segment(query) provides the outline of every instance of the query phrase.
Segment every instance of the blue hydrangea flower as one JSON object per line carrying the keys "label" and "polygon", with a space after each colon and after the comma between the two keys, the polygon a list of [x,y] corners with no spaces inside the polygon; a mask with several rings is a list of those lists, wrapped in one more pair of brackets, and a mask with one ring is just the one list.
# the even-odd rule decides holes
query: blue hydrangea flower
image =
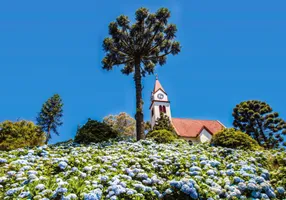
{"label": "blue hydrangea flower", "polygon": [[216,174],[215,173],[215,171],[213,170],[208,170],[207,173],[209,176],[212,175]]}
{"label": "blue hydrangea flower", "polygon": [[39,184],[34,188],[40,190],[44,190],[45,189],[45,185],[43,184]]}
{"label": "blue hydrangea flower", "polygon": [[25,192],[21,192],[18,197],[20,198],[24,198],[29,196],[30,194],[30,192],[28,191],[23,191]]}
{"label": "blue hydrangea flower", "polygon": [[276,188],[278,193],[280,194],[284,194],[285,190],[281,185],[280,187],[278,187]]}
{"label": "blue hydrangea flower", "polygon": [[234,177],[234,182],[237,183],[244,182],[244,180],[239,177]]}
{"label": "blue hydrangea flower", "polygon": [[216,167],[220,165],[221,163],[220,162],[215,160],[212,160],[209,162],[212,167]]}
{"label": "blue hydrangea flower", "polygon": [[258,191],[252,191],[251,194],[252,197],[255,198],[260,198],[261,197],[261,193]]}
{"label": "blue hydrangea flower", "polygon": [[254,183],[251,182],[247,184],[247,189],[252,191],[257,190],[257,185]]}
{"label": "blue hydrangea flower", "polygon": [[61,170],[62,168],[62,170],[66,168],[68,165],[66,162],[62,161],[58,164],[58,165]]}
{"label": "blue hydrangea flower", "polygon": [[227,175],[230,176],[234,175],[235,173],[233,169],[228,169],[226,172]]}
{"label": "blue hydrangea flower", "polygon": [[274,192],[271,188],[268,188],[265,192],[269,198],[276,198],[276,194]]}
{"label": "blue hydrangea flower", "polygon": [[3,158],[0,158],[0,164],[5,163],[7,163],[7,160]]}

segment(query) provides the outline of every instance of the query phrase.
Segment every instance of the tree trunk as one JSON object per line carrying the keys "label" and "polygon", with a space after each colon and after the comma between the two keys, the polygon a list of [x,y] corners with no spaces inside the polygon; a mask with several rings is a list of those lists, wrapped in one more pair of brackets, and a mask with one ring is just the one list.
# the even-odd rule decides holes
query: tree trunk
{"label": "tree trunk", "polygon": [[46,142],[45,140],[45,144],[48,144],[48,141],[50,137],[50,128],[48,128]]}
{"label": "tree trunk", "polygon": [[140,63],[140,59],[135,59],[135,70],[134,77],[136,92],[136,113],[135,117],[136,121],[136,138],[138,142],[140,139],[144,139],[145,135],[144,134],[144,127],[143,112],[143,108],[142,91],[141,74]]}

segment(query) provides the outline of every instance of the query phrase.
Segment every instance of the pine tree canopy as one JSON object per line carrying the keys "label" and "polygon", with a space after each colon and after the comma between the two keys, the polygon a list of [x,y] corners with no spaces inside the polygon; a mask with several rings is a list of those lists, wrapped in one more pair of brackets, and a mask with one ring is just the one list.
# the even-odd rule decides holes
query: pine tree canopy
{"label": "pine tree canopy", "polygon": [[129,18],[123,15],[119,16],[116,21],[109,24],[109,33],[110,37],[105,38],[103,42],[103,48],[106,54],[102,61],[102,67],[106,70],[112,70],[114,66],[123,65],[122,73],[128,75],[134,72],[134,77],[136,92],[136,128],[137,140],[143,139],[144,137],[143,103],[142,96],[142,85],[141,80],[146,74],[153,74],[156,64],[163,65],[166,63],[167,57],[170,54],[175,55],[179,53],[181,48],[179,42],[175,41],[176,34],[177,30],[176,25],[167,23],[171,15],[170,12],[167,8],[161,8],[155,13],[150,13],[147,8],[140,8],[135,13],[135,22],[131,25]]}
{"label": "pine tree canopy", "polygon": [[286,122],[280,118],[278,112],[273,112],[271,107],[267,103],[255,100],[249,100],[251,101],[246,101],[239,104],[234,108],[233,113],[234,120],[233,124],[235,128],[245,132],[257,141],[259,145],[263,146],[265,148],[269,149],[274,148],[278,148],[282,145],[286,146],[286,143],[284,137],[282,137],[286,135]]}
{"label": "pine tree canopy", "polygon": [[109,33],[111,37],[105,38],[103,44],[103,48],[107,55],[102,59],[103,68],[107,70],[111,70],[113,66],[124,64],[124,67],[121,72],[127,75],[134,72],[135,62],[138,61],[142,66],[140,71],[144,77],[146,73],[150,74],[154,72],[154,68],[156,64],[163,65],[166,63],[167,55],[170,54],[177,55],[180,51],[180,42],[174,41],[177,30],[176,25],[172,24],[168,24],[168,20],[170,17],[170,11],[166,8],[161,8],[155,14],[149,13],[149,9],[141,8],[136,11],[135,15],[136,22],[131,25],[128,17],[123,15],[118,17],[115,22],[111,22],[109,26]]}
{"label": "pine tree canopy", "polygon": [[39,125],[44,132],[46,132],[47,135],[46,140],[47,138],[46,144],[50,138],[51,140],[51,131],[58,135],[59,135],[57,128],[63,124],[62,120],[63,114],[63,108],[62,110],[63,105],[62,101],[59,95],[57,94],[55,94],[55,95],[48,99],[43,105],[41,111],[36,119],[37,121],[37,125]]}

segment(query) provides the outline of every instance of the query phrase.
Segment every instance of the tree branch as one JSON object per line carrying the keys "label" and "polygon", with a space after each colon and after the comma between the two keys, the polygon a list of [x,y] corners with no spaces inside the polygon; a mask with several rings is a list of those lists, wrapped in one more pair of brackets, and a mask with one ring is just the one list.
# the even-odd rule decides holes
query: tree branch
{"label": "tree branch", "polygon": [[153,50],[159,46],[166,40],[166,35],[163,40],[158,44],[157,44],[152,48],[150,48],[152,49],[148,51],[151,52],[153,51],[151,50]]}
{"label": "tree branch", "polygon": [[171,53],[171,51],[168,52],[162,55],[157,56],[153,57],[155,56],[151,57],[145,57],[143,58],[150,59],[154,59],[158,58],[163,57]]}
{"label": "tree branch", "polygon": [[113,63],[115,64],[113,65],[118,65],[130,62],[130,61],[135,60],[133,58],[131,59],[120,62]]}
{"label": "tree branch", "polygon": [[153,41],[155,37],[158,33],[159,31],[159,27],[160,27],[162,23],[161,21],[158,27],[150,41],[148,43],[148,39],[146,42],[142,47],[142,51],[144,51],[145,47],[151,44]]}

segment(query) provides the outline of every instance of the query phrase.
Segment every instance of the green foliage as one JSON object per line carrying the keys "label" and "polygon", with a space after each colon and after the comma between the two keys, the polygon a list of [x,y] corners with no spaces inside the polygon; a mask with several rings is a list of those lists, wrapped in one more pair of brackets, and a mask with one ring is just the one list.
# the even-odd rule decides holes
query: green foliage
{"label": "green foliage", "polygon": [[162,112],[161,111],[160,115],[159,119],[158,117],[153,128],[153,130],[163,130],[163,129],[173,132],[174,130],[174,129],[168,116]]}
{"label": "green foliage", "polygon": [[152,139],[159,143],[169,143],[174,142],[177,138],[177,136],[173,133],[167,130],[162,129],[164,130],[155,130],[151,132],[148,133],[147,136],[148,139]]}
{"label": "green foliage", "polygon": [[112,70],[114,66],[123,65],[122,73],[127,75],[132,74],[134,75],[135,86],[136,90],[136,125],[137,141],[144,138],[143,107],[142,92],[143,87],[141,79],[147,74],[153,74],[156,64],[163,66],[166,62],[168,54],[177,55],[180,51],[180,43],[175,40],[177,30],[176,25],[167,23],[171,15],[169,10],[166,8],[161,8],[154,14],[150,13],[148,9],[144,8],[141,8],[136,11],[134,24],[130,24],[130,19],[126,16],[122,15],[117,18],[116,21],[109,24],[109,33],[110,37],[105,38],[103,42],[103,48],[106,53],[102,61],[103,69],[108,70]]}
{"label": "green foliage", "polygon": [[70,140],[59,142],[58,142],[54,144],[48,145],[51,147],[63,145],[67,145],[66,146],[74,144],[73,143],[73,139],[68,139]]}
{"label": "green foliage", "polygon": [[116,138],[118,136],[118,132],[116,131],[111,127],[108,124],[104,123],[94,120],[88,119],[87,123],[81,127],[78,128],[74,141],[77,143],[81,143],[85,144],[94,143],[105,141],[112,138]]}
{"label": "green foliage", "polygon": [[135,128],[136,130],[135,123],[136,123],[135,119],[131,117],[131,116],[124,112],[122,112],[117,115],[110,115],[104,118],[103,121],[105,123],[112,127],[112,128],[122,136],[134,136],[135,134]]}
{"label": "green foliage", "polygon": [[263,152],[267,155],[266,163],[267,161],[267,166],[265,166],[271,173],[270,172],[271,184],[274,185],[275,187],[284,186],[282,187],[286,188],[286,152],[283,150],[270,150],[272,151],[267,151]]}
{"label": "green foliage", "polygon": [[17,122],[5,121],[1,123],[0,124],[0,150],[11,150],[19,148],[28,147],[39,146],[44,144],[45,138],[45,134],[41,131],[40,127],[35,125],[33,122],[29,121],[22,120]]}
{"label": "green foliage", "polygon": [[146,121],[144,124],[144,129],[146,133],[147,131],[147,133],[151,131],[152,129],[151,130],[151,125],[150,121]]}
{"label": "green foliage", "polygon": [[63,115],[63,108],[62,110],[63,105],[62,100],[58,94],[55,94],[44,103],[42,107],[41,111],[36,119],[37,121],[37,125],[41,126],[42,131],[46,132],[46,145],[48,142],[50,138],[51,140],[51,132],[52,130],[55,134],[59,135],[57,128],[63,124],[62,119],[61,119]]}
{"label": "green foliage", "polygon": [[263,147],[268,149],[277,148],[282,144],[286,146],[285,140],[282,135],[286,135],[286,122],[280,118],[278,112],[272,112],[272,109],[267,103],[255,100],[249,100],[251,101],[246,101],[239,104],[234,108],[233,113],[234,120],[233,124],[235,128],[245,132],[257,141],[259,145],[263,146]]}
{"label": "green foliage", "polygon": [[224,129],[214,135],[211,140],[211,144],[216,145],[214,146],[219,146],[231,148],[235,148],[249,150],[255,150],[260,148],[257,142],[248,135],[240,131],[237,131],[233,128],[229,128],[231,129],[225,128],[227,129]]}

